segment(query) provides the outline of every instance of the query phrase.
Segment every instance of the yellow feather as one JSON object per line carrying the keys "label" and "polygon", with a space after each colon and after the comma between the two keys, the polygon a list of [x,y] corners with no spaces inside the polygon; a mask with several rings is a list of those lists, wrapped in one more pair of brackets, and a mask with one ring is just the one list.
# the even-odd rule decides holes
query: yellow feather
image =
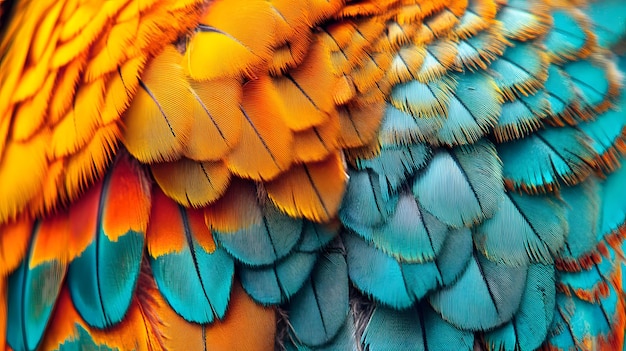
{"label": "yellow feather", "polygon": [[142,76],[139,88],[124,117],[125,128],[123,142],[132,155],[142,162],[148,163],[158,161],[172,161],[181,157],[185,144],[189,141],[193,119],[193,98],[191,94],[189,85],[184,76],[180,66],[181,56],[173,46],[168,46],[162,53],[150,62]]}
{"label": "yellow feather", "polygon": [[55,126],[66,114],[72,105],[77,88],[77,84],[83,71],[86,59],[86,55],[82,55],[77,57],[60,71],[55,86],[55,92],[51,97],[48,114],[48,123]]}
{"label": "yellow feather", "polygon": [[43,56],[48,46],[56,46],[56,40],[51,41],[51,38],[58,38],[58,35],[54,37],[53,32],[58,31],[60,32],[57,26],[57,21],[64,4],[64,1],[56,1],[58,2],[53,2],[54,4],[50,10],[45,13],[44,17],[37,27],[37,31],[33,36],[33,40],[31,44],[30,59],[33,62],[38,62]]}
{"label": "yellow feather", "polygon": [[93,136],[97,129],[102,123],[100,112],[104,105],[105,83],[103,79],[85,85],[81,85],[75,96],[74,106],[68,111],[66,115],[53,130],[51,144],[48,150],[48,154],[51,159],[60,158],[74,153],[85,145]]}
{"label": "yellow feather", "polygon": [[9,218],[14,218],[35,195],[41,190],[42,184],[40,180],[44,177],[47,165],[46,155],[45,151],[49,144],[49,133],[39,133],[25,143],[9,143],[4,151],[3,157],[0,160],[0,181],[3,191],[0,200],[0,223],[5,223]]}
{"label": "yellow feather", "polygon": [[214,162],[197,162],[185,158],[171,163],[158,163],[151,165],[152,174],[159,185],[165,194],[180,204],[197,208],[205,206],[213,202],[222,196],[226,190],[230,182],[231,175],[224,163],[220,161]]}
{"label": "yellow feather", "polygon": [[145,65],[146,57],[138,57],[128,61],[121,66],[118,71],[113,73],[106,86],[106,94],[103,109],[101,112],[102,124],[108,124],[120,120],[122,114],[128,107],[139,86],[139,81],[138,79],[139,73]]}
{"label": "yellow feather", "polygon": [[17,107],[13,118],[14,120],[12,131],[12,137],[14,141],[20,142],[25,141],[29,138],[42,127],[45,121],[46,111],[48,107],[48,103],[56,78],[56,74],[53,73],[48,76],[41,90],[33,97],[23,102]]}

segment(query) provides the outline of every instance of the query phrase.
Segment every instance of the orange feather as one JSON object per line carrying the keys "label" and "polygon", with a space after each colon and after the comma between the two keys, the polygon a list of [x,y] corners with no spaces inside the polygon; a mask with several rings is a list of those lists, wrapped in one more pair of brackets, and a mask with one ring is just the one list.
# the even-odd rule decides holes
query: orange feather
{"label": "orange feather", "polygon": [[26,255],[32,233],[32,220],[25,217],[18,219],[18,220],[2,224],[0,227],[0,277],[4,277],[17,268]]}
{"label": "orange feather", "polygon": [[246,294],[240,284],[234,284],[231,294],[231,299],[229,304],[229,308],[223,320],[217,320],[213,323],[207,326],[205,331],[206,343],[206,349],[219,350],[237,350],[256,351],[273,350],[276,330],[276,313],[274,309],[269,307],[264,307],[257,304]]}
{"label": "orange feather", "polygon": [[181,231],[183,224],[177,204],[170,199],[157,187],[153,187],[152,194],[152,203],[150,217],[146,234],[146,245],[151,256],[155,258],[169,253],[182,251],[185,244],[185,237]]}
{"label": "orange feather", "polygon": [[109,176],[108,188],[106,191],[103,206],[100,210],[102,213],[102,227],[109,240],[116,241],[119,237],[124,235],[130,230],[141,233],[146,233],[150,210],[150,186],[149,181],[139,165],[132,161],[125,155],[117,159]]}
{"label": "orange feather", "polygon": [[340,132],[340,126],[338,118],[332,118],[320,126],[312,127],[306,130],[294,133],[294,157],[297,162],[313,162],[322,160],[332,153],[336,152],[339,146],[338,141]]}
{"label": "orange feather", "polygon": [[232,232],[251,225],[261,223],[262,219],[262,213],[259,206],[257,198],[257,191],[253,183],[240,179],[234,178],[226,193],[216,202],[206,207],[204,211],[205,220],[208,227],[223,232]]}
{"label": "orange feather", "polygon": [[326,159],[319,162],[293,166],[290,170],[271,182],[265,184],[268,196],[275,204],[279,208],[291,216],[301,217],[320,222],[327,221],[336,216],[343,194],[347,180],[347,173],[340,153],[334,153]]}

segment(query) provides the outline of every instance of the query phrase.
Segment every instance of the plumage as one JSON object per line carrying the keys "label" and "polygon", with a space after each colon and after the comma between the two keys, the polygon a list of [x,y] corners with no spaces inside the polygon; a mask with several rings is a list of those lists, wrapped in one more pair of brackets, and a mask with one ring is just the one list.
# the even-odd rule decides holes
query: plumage
{"label": "plumage", "polygon": [[569,1],[563,0],[194,0],[46,1],[0,0],[0,343],[0,350],[387,350],[620,350],[625,347],[624,238],[626,231],[626,168],[622,166],[626,151],[625,4],[620,0]]}

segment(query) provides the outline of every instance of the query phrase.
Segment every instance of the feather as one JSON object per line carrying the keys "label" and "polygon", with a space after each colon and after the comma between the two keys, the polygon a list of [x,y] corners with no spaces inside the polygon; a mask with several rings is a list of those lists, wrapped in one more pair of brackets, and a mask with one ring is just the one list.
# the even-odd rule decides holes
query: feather
{"label": "feather", "polygon": [[339,144],[343,147],[348,148],[362,146],[374,140],[377,135],[380,125],[382,119],[384,114],[385,104],[381,103],[376,103],[363,106],[351,106],[353,105],[342,106],[338,112],[338,118],[340,126],[340,133]]}
{"label": "feather", "polygon": [[459,42],[457,49],[458,51],[455,61],[456,66],[462,67],[471,71],[485,70],[488,66],[491,63],[503,54],[508,43],[503,34],[502,25],[498,22],[492,22],[490,27],[482,31]]}
{"label": "feather", "polygon": [[549,15],[549,10],[547,5],[537,0],[528,1],[522,0],[515,0],[506,2],[502,5],[498,12],[496,19],[503,23],[504,33],[507,38],[524,41],[536,38],[536,37],[545,33],[549,28],[552,23],[552,19]]}
{"label": "feather", "polygon": [[474,349],[474,336],[471,332],[460,330],[446,322],[426,304],[420,304],[418,308],[412,308],[402,311],[397,311],[381,306],[376,307],[367,325],[361,340],[365,346],[372,350],[403,350],[407,349],[441,351],[452,349],[470,351]]}
{"label": "feather", "polygon": [[179,158],[184,150],[184,146],[190,137],[193,118],[188,117],[193,113],[192,97],[188,83],[185,79],[181,66],[182,57],[173,46],[167,46],[163,52],[149,63],[141,78],[139,88],[123,119],[125,126],[123,141],[126,147],[132,155],[142,162],[165,161],[172,161]]}
{"label": "feather", "polygon": [[147,235],[150,239],[149,244],[151,254],[150,262],[158,288],[172,308],[187,321],[199,323],[210,323],[219,318],[223,318],[227,310],[234,274],[234,264],[232,259],[222,248],[216,247],[198,212],[188,211],[183,207],[173,203],[160,193],[154,197],[157,202],[152,213]]}
{"label": "feather", "polygon": [[277,207],[288,214],[295,217],[302,217],[319,222],[326,221],[336,216],[345,188],[347,177],[341,155],[333,154],[324,160],[314,163],[310,163],[300,166],[294,166],[287,172],[272,181],[265,184],[268,196]]}
{"label": "feather", "polygon": [[527,42],[525,43],[518,43],[514,46],[506,49],[503,56],[494,61],[489,67],[491,74],[499,88],[508,100],[512,101],[517,96],[526,96],[536,93],[543,85],[547,79],[549,59],[548,55],[534,42]]}
{"label": "feather", "polygon": [[485,342],[489,350],[511,351],[516,350],[533,350],[539,347],[547,336],[554,313],[556,291],[554,285],[554,267],[550,265],[530,265],[528,272],[526,286],[519,309],[511,321],[485,334]]}
{"label": "feather", "polygon": [[423,83],[416,80],[394,86],[391,92],[390,98],[390,102],[394,107],[403,112],[409,113],[416,118],[428,118],[437,115],[447,116],[447,107],[453,92],[457,86],[457,82],[451,77],[446,76],[428,83]]}
{"label": "feather", "polygon": [[340,121],[336,118],[332,118],[322,125],[312,127],[306,130],[294,133],[294,161],[298,163],[305,163],[321,161],[327,158],[339,148],[339,140],[341,129]]}
{"label": "feather", "polygon": [[590,163],[595,156],[584,135],[581,131],[570,127],[562,128],[547,128],[531,135],[529,137],[498,145],[497,150],[503,164],[503,173],[508,188],[523,189],[532,193],[541,192],[559,187],[562,183],[569,186],[576,184],[587,178],[591,171]]}
{"label": "feather", "polygon": [[269,202],[258,207],[255,212],[255,221],[245,225],[239,226],[237,230],[231,231],[224,231],[213,228],[216,239],[229,254],[239,261],[247,265],[257,266],[271,264],[291,253],[299,240],[303,229],[303,219],[293,218],[281,212]]}
{"label": "feather", "polygon": [[[578,107],[582,112],[591,111],[598,113],[606,111],[611,105],[616,96],[618,96],[621,83],[621,76],[616,70],[614,63],[600,56],[592,56],[586,59],[569,63],[563,66],[564,72],[569,75],[574,87],[577,97]],[[587,113],[585,119],[590,119],[595,115]]]}
{"label": "feather", "polygon": [[[270,100],[265,98],[264,91],[259,88],[260,83],[251,82],[245,85],[243,93],[244,99],[240,108],[244,117],[242,125],[241,140],[228,155],[226,162],[230,171],[241,177],[257,180],[270,180],[289,168],[293,160],[292,150],[293,140],[292,133],[280,118],[275,118],[274,114],[268,114],[267,108],[264,104],[271,104]],[[272,101],[278,104],[279,101]]]}
{"label": "feather", "polygon": [[535,94],[527,96],[523,96],[513,101],[505,102],[502,106],[502,110],[497,125],[493,128],[493,133],[498,143],[522,138],[538,130],[543,125],[542,121],[551,111],[550,106],[549,95],[541,90]]}
{"label": "feather", "polygon": [[470,230],[465,229],[451,232],[440,253],[434,261],[426,261],[422,263],[402,263],[379,250],[354,234],[349,233],[343,236],[347,251],[347,258],[350,280],[357,288],[384,305],[399,309],[403,309],[409,307],[418,299],[423,297],[433,289],[455,283],[467,267],[472,251]]}
{"label": "feather", "polygon": [[590,3],[588,5],[584,10],[593,23],[594,32],[597,34],[599,45],[606,48],[610,48],[626,35],[626,24],[622,15],[613,16],[612,14],[623,14],[625,9],[624,3],[618,0],[608,0],[606,1]]}
{"label": "feather", "polygon": [[214,203],[206,207],[204,211],[206,224],[213,231],[226,233],[235,232],[242,228],[245,228],[254,225],[259,225],[262,221],[263,212],[258,202],[257,195],[257,189],[251,182],[247,182],[237,178],[233,178],[225,194]]}
{"label": "feather", "polygon": [[227,188],[230,182],[231,175],[225,164],[221,161],[196,162],[186,158],[183,158],[177,161],[165,163],[158,163],[151,165],[152,175],[165,194],[180,204],[185,206],[198,208],[213,202],[223,195]]}
{"label": "feather", "polygon": [[322,345],[334,338],[343,326],[349,310],[348,299],[348,276],[345,258],[341,252],[331,251],[322,256],[305,285],[293,298],[288,307],[289,320],[296,338],[304,344],[312,346]]}
{"label": "feather", "polygon": [[240,142],[242,125],[245,117],[238,107],[242,99],[242,92],[241,83],[234,79],[220,79],[216,80],[203,82],[191,81],[190,85],[193,98],[193,123],[189,140],[185,145],[185,154],[188,158],[200,161],[217,160],[223,158]]}
{"label": "feather", "polygon": [[[37,250],[37,246],[45,245],[45,242],[40,242],[40,224],[35,224],[33,228],[32,240],[28,259],[23,260],[21,265],[8,277],[7,341],[11,348],[19,350],[34,350],[38,348],[43,336],[64,279],[67,266],[63,260],[48,260],[44,262],[37,262],[33,254]],[[47,239],[43,234],[43,241]]]}
{"label": "feather", "polygon": [[568,9],[557,9],[551,13],[554,23],[544,42],[554,62],[561,62],[565,60],[573,60],[586,57],[595,48],[596,42],[596,36],[593,31],[590,23],[584,12],[577,9],[566,8]]}
{"label": "feather", "polygon": [[0,276],[4,277],[17,268],[25,257],[28,252],[32,231],[33,223],[27,218],[23,217],[13,221],[4,223],[0,228],[0,258]]}
{"label": "feather", "polygon": [[306,253],[296,250],[285,258],[269,266],[255,267],[240,266],[239,272],[241,283],[248,295],[258,303],[265,305],[280,304],[286,302],[296,294],[304,285],[315,266],[317,261],[317,253]]}
{"label": "feather", "polygon": [[487,141],[469,145],[465,148],[456,150],[450,153],[443,151],[435,154],[429,165],[421,176],[417,177],[412,186],[413,193],[421,206],[444,223],[456,227],[479,222],[495,213],[504,196],[500,173],[501,172],[500,163],[492,144]]}
{"label": "feather", "polygon": [[476,248],[482,252],[487,258],[498,263],[517,266],[525,266],[532,263],[554,264],[553,257],[563,248],[568,232],[564,206],[549,196],[537,196],[519,195],[509,192],[493,216],[482,223],[475,229],[473,236]]}
{"label": "feather", "polygon": [[[446,289],[439,290],[430,295],[429,300],[432,307],[447,321],[458,328],[472,330],[487,330],[510,320],[518,309],[523,295],[528,270],[527,266],[515,267],[504,265],[497,265],[478,253],[474,253],[466,270],[456,283]],[[462,304],[458,304],[457,301],[466,301]]]}
{"label": "feather", "polygon": [[[130,305],[138,278],[148,218],[150,199],[145,178],[137,166],[121,157],[106,177],[85,195],[86,200],[82,205],[86,206],[85,210],[96,216],[96,225],[90,228],[91,241],[82,254],[70,263],[67,280],[70,293],[77,310],[88,324],[100,328],[110,326],[121,321]],[[118,207],[121,197],[124,203],[133,205],[127,208]],[[124,267],[117,270],[113,267]]]}

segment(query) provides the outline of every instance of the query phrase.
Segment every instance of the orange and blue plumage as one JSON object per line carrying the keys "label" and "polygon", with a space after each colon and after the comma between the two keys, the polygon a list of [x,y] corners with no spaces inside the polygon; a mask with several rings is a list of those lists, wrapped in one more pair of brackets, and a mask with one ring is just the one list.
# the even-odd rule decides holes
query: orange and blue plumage
{"label": "orange and blue plumage", "polygon": [[4,1],[0,2],[0,349],[15,350],[406,350],[622,350],[626,325],[623,283],[626,173],[621,160],[626,150],[626,97],[624,93],[626,3],[620,0],[353,0],[234,0]]}

